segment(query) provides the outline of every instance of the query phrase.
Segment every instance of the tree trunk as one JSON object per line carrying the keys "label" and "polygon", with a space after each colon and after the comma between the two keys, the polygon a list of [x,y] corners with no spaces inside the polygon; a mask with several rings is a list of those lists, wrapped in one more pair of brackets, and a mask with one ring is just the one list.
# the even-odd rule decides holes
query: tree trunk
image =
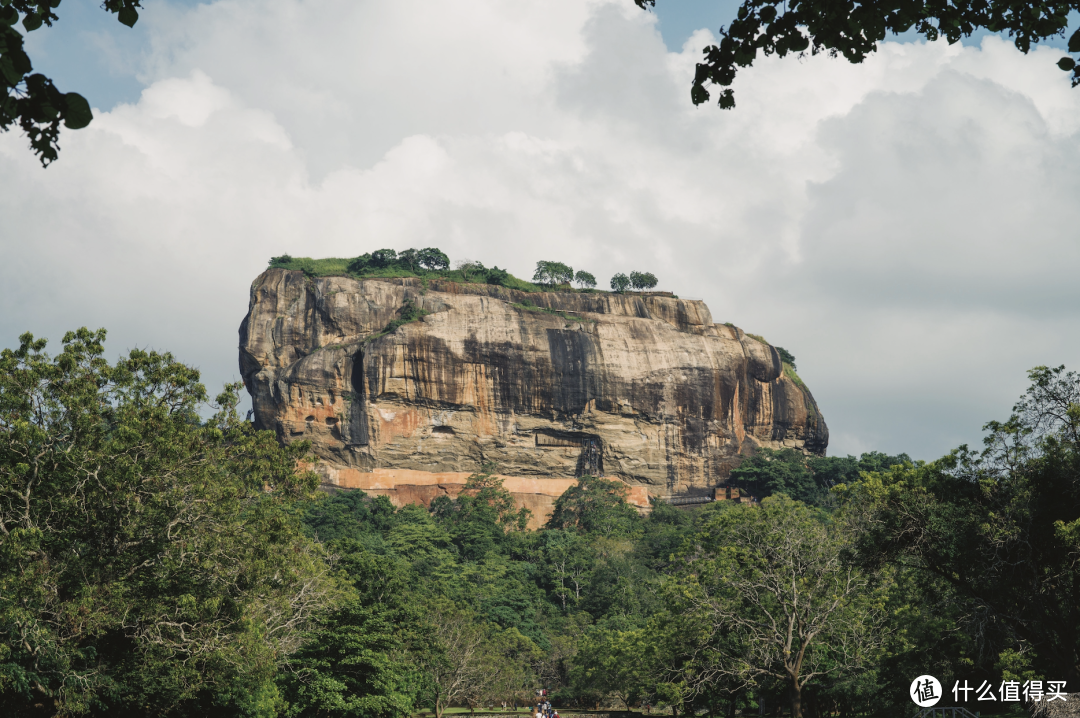
{"label": "tree trunk", "polygon": [[801,688],[797,680],[792,681],[790,689],[791,707],[791,714],[792,718],[803,718],[802,705],[802,697]]}
{"label": "tree trunk", "polygon": [[443,710],[441,702],[441,696],[437,695],[436,698],[435,710],[436,714],[436,718],[443,718]]}

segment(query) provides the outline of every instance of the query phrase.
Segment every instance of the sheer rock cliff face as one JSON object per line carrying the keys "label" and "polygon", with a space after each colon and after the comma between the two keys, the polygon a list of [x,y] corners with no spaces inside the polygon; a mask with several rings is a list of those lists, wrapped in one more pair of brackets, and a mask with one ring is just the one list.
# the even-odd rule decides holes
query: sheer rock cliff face
{"label": "sheer rock cliff face", "polygon": [[[256,426],[275,430],[283,441],[311,440],[325,484],[390,495],[394,503],[429,502],[437,495],[459,493],[467,476],[491,461],[519,502],[533,509],[535,524],[546,518],[556,497],[585,472],[618,478],[630,486],[632,502],[647,508],[648,497],[711,496],[739,460],[760,446],[797,448],[823,454],[829,441],[826,425],[809,391],[785,375],[776,350],[733,327],[714,324],[704,302],[654,295],[591,293],[523,293],[501,287],[408,279],[306,278],[302,272],[274,269],[264,272],[252,285],[249,313],[240,327],[240,369],[252,398]],[[410,303],[429,313],[386,334],[384,330]]]}

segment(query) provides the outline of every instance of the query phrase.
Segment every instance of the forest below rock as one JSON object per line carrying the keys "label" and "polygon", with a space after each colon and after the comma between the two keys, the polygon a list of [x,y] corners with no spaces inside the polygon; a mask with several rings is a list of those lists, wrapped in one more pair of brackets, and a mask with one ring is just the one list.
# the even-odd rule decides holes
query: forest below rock
{"label": "forest below rock", "polygon": [[[399,508],[359,491],[320,494],[303,442],[284,446],[237,415],[239,386],[230,386],[210,403],[197,372],[166,354],[134,350],[113,364],[103,359],[104,332],[70,332],[56,357],[29,333],[0,357],[0,713],[6,716],[357,716],[385,718],[530,700],[544,687],[557,707],[625,709],[647,705],[685,715],[887,716],[910,711],[910,680],[928,673],[951,686],[1039,686],[1058,692],[1077,686],[1080,646],[1080,377],[1061,368],[1032,369],[1030,388],[1007,421],[989,423],[983,452],[963,447],[930,464],[877,453],[838,459],[764,450],[731,473],[760,502],[716,502],[688,510],[656,501],[646,515],[627,504],[623,484],[586,475],[563,494],[544,528],[533,531],[490,467],[472,476],[459,496]],[[1021,702],[978,703],[982,714],[1017,712]]]}

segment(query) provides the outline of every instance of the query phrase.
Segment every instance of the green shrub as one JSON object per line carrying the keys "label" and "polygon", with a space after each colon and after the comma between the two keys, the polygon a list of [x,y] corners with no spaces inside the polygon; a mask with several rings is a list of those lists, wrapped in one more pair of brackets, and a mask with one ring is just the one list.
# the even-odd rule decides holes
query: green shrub
{"label": "green shrub", "polygon": [[489,284],[499,286],[503,285],[511,276],[508,271],[501,269],[495,266],[486,271],[486,283]]}
{"label": "green shrub", "polygon": [[418,307],[411,298],[406,298],[401,308],[399,309],[397,318],[391,321],[377,336],[381,336],[393,332],[399,327],[417,320],[430,313]]}
{"label": "green shrub", "polygon": [[316,259],[301,257],[293,257],[287,254],[270,258],[269,267],[303,271],[307,277],[348,276],[358,279],[420,277],[423,281],[438,279],[466,283],[480,282],[525,292],[551,291],[551,287],[541,287],[513,276],[507,270],[496,267],[486,268],[479,262],[467,262],[469,267],[450,270],[448,257],[437,248],[426,248],[422,250],[409,249],[398,253],[391,249],[378,250],[349,259],[343,258]]}

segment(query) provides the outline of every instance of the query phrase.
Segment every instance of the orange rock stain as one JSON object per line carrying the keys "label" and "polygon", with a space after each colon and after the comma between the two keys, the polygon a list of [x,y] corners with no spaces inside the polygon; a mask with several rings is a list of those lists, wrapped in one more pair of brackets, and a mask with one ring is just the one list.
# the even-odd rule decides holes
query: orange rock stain
{"label": "orange rock stain", "polygon": [[392,409],[377,408],[375,414],[379,420],[377,436],[380,444],[384,445],[399,437],[411,437],[418,428],[429,423],[426,417],[414,409],[396,406]]}
{"label": "orange rock stain", "polygon": [[[439,495],[456,497],[464,488],[470,472],[429,472],[417,470],[378,468],[367,473],[351,467],[338,467],[321,463],[316,469],[328,484],[341,488],[362,490],[375,495],[387,495],[395,506],[417,503],[427,506]],[[532,512],[529,527],[535,529],[543,525],[551,515],[556,499],[578,481],[572,478],[540,478],[497,475],[503,482],[503,486],[513,497],[517,506],[527,508]],[[629,486],[628,503],[644,510],[650,506],[648,489],[643,486]]]}

